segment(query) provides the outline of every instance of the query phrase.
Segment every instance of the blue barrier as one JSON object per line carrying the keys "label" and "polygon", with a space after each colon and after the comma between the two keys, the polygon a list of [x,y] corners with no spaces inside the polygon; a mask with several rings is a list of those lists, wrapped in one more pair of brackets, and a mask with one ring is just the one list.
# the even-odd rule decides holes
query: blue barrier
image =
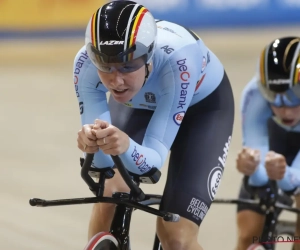
{"label": "blue barrier", "polygon": [[[300,24],[300,0],[134,0],[142,4],[150,10],[156,19],[162,19],[177,23],[184,26],[197,29],[212,28],[251,27],[289,25]],[[23,38],[39,38],[62,37],[84,37],[85,22],[81,25],[74,25],[70,28],[66,27],[54,27],[50,30],[45,29],[17,31],[10,29],[0,29],[0,39]]]}
{"label": "blue barrier", "polygon": [[201,28],[210,27],[228,27],[272,25],[300,24],[300,0],[164,0],[137,0],[137,2],[146,6],[152,13],[156,19],[162,19],[178,23],[185,26]]}

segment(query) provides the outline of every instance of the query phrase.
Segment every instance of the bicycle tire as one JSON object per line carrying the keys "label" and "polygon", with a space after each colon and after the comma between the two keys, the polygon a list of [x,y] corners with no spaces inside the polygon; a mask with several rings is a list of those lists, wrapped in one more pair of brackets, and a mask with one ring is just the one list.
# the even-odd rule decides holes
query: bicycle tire
{"label": "bicycle tire", "polygon": [[118,242],[116,238],[111,234],[107,232],[99,232],[101,233],[97,233],[88,243],[84,249],[85,250],[120,250]]}
{"label": "bicycle tire", "polygon": [[246,249],[249,250],[265,250],[265,248],[260,244],[252,244]]}

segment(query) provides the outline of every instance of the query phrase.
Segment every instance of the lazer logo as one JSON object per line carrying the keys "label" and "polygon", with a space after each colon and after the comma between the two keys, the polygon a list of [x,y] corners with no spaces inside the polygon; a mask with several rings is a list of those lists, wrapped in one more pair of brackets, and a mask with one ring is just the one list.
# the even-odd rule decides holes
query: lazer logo
{"label": "lazer logo", "polygon": [[101,45],[123,45],[124,43],[124,41],[121,41],[112,40],[108,41],[102,41],[98,44]]}
{"label": "lazer logo", "polygon": [[284,84],[289,84],[291,81],[288,79],[273,79],[275,80],[270,80],[269,79],[268,84],[272,84],[276,85],[279,84],[277,85]]}

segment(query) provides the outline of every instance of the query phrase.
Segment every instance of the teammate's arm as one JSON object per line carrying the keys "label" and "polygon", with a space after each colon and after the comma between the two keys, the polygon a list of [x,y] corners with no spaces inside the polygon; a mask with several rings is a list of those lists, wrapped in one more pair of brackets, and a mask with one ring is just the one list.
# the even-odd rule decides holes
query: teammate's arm
{"label": "teammate's arm", "polygon": [[296,188],[300,187],[300,151],[299,151],[291,166],[287,166],[285,172],[283,179],[279,180],[278,183],[279,187],[283,190],[286,191],[290,191],[295,189]]}
{"label": "teammate's arm", "polygon": [[[243,91],[242,95],[241,106],[242,125],[243,145],[246,149],[245,148],[246,153],[245,161],[240,157],[245,153],[241,153],[238,157],[237,164],[237,169],[245,169],[250,160],[255,166],[255,171],[250,175],[249,182],[252,185],[257,186],[261,186],[267,184],[268,178],[264,165],[264,161],[265,157],[269,149],[268,142],[267,119],[272,115],[271,110],[267,103],[261,95],[257,87],[257,77],[255,76],[248,84]],[[248,172],[245,170],[244,174]]]}

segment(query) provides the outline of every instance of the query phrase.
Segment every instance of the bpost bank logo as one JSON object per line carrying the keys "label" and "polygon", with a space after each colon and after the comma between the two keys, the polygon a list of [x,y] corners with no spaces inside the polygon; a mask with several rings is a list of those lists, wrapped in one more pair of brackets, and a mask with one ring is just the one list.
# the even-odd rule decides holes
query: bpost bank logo
{"label": "bpost bank logo", "polygon": [[74,73],[74,80],[76,95],[78,97],[80,97],[78,90],[78,76],[80,73],[84,63],[88,57],[87,51],[83,52],[82,52],[76,63]]}
{"label": "bpost bank logo", "polygon": [[186,104],[186,100],[187,90],[190,83],[189,84],[190,73],[188,72],[188,68],[186,65],[186,59],[182,59],[182,60],[177,61],[177,65],[179,65],[179,70],[181,73],[180,72],[181,87],[180,96],[177,108],[178,110],[179,108],[183,109]]}
{"label": "bpost bank logo", "polygon": [[173,117],[174,122],[179,126],[182,122],[183,118],[185,114],[185,111],[181,111],[176,113],[175,113]]}
{"label": "bpost bank logo", "polygon": [[149,172],[147,171],[151,170],[151,167],[147,164],[146,159],[143,154],[138,153],[137,149],[136,148],[135,146],[134,149],[131,155],[132,158],[135,163],[135,164],[142,173]]}

